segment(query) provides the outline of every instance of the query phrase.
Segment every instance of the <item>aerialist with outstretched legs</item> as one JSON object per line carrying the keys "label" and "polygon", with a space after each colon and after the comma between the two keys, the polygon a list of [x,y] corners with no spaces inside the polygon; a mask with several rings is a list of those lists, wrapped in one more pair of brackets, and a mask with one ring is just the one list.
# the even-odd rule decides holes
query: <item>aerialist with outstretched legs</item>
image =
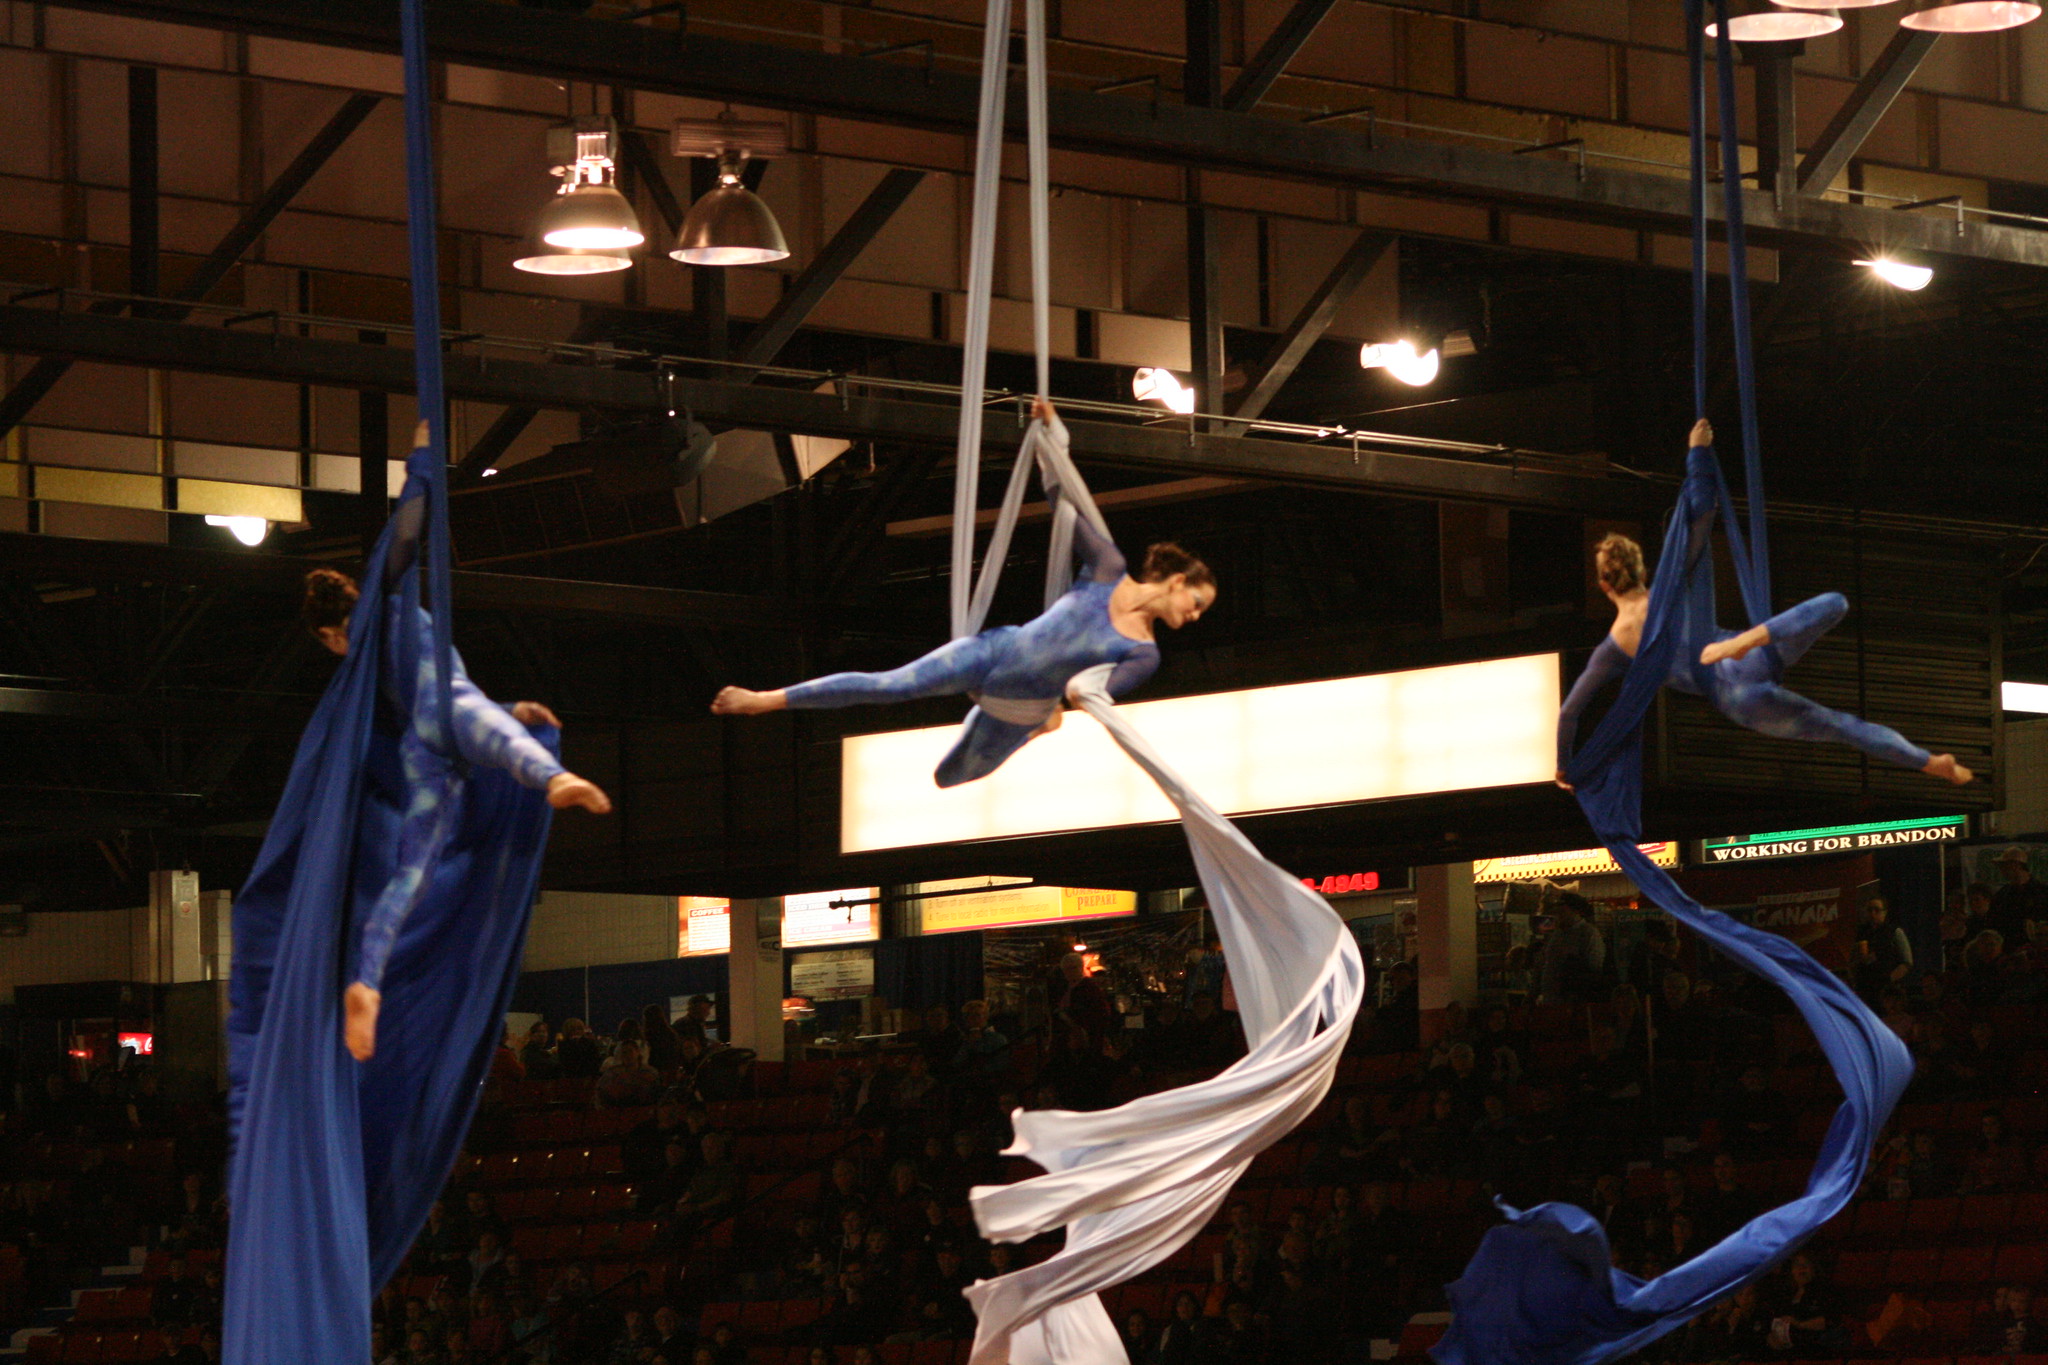
{"label": "aerialist with outstretched legs", "polygon": [[[530,725],[561,726],[549,707],[529,700],[515,703],[509,712],[481,692],[468,676],[459,655],[453,656],[453,740],[441,733],[436,707],[415,707],[415,698],[433,694],[435,663],[426,611],[403,612],[394,598],[385,612],[379,723],[405,727],[398,744],[408,794],[399,833],[396,869],[363,925],[356,978],[346,989],[344,1035],[349,1052],[360,1062],[373,1056],[384,970],[404,922],[422,897],[440,851],[459,822],[460,788],[452,794],[435,778],[433,756],[454,754],[469,765],[503,770],[524,787],[546,791],[550,806],[578,806],[600,815],[611,810],[610,798],[594,784],[571,773],[526,729]],[[300,618],[322,646],[341,658],[349,653],[349,622],[361,590],[346,574],[323,568],[308,573]],[[414,558],[424,517],[425,499],[415,498],[400,506],[381,590],[392,594]],[[428,431],[422,422],[416,441],[424,448]]]}
{"label": "aerialist with outstretched legs", "polygon": [[[767,693],[726,686],[710,706],[717,714],[750,715],[789,709],[820,709],[964,694],[976,700],[960,738],[935,772],[938,786],[948,787],[987,776],[1033,737],[1057,728],[1068,683],[1083,671],[1106,663],[1115,665],[1106,689],[1118,697],[1147,680],[1159,665],[1155,627],[1178,628],[1198,619],[1213,606],[1218,589],[1209,566],[1170,542],[1151,545],[1137,577],[1128,576],[1125,556],[1084,516],[1075,522],[1076,551],[1083,564],[1072,588],[1040,616],[1022,626],[1001,626],[953,641],[900,668],[882,673],[838,673]],[[1049,403],[1039,400],[1034,414],[1050,427],[1058,422]]]}
{"label": "aerialist with outstretched legs", "polygon": [[[1687,618],[1666,686],[1703,697],[1733,722],[1772,737],[1845,744],[1884,762],[1921,771],[1959,785],[1973,781],[1974,774],[1949,754],[1933,755],[1889,728],[1816,703],[1781,686],[1778,678],[1819,638],[1845,617],[1849,603],[1840,593],[1829,593],[1807,600],[1741,633],[1720,630],[1714,621]],[[1564,775],[1583,710],[1600,688],[1624,674],[1641,644],[1650,591],[1640,545],[1626,536],[1610,533],[1596,548],[1596,571],[1602,589],[1616,608],[1616,621],[1565,698],[1558,719],[1558,785],[1569,787]],[[1704,554],[1716,505],[1709,489],[1689,479],[1674,514],[1692,523],[1692,555]],[[1712,446],[1712,427],[1702,419],[1692,429],[1690,444],[1696,452]],[[1682,566],[1662,566],[1677,573]]]}

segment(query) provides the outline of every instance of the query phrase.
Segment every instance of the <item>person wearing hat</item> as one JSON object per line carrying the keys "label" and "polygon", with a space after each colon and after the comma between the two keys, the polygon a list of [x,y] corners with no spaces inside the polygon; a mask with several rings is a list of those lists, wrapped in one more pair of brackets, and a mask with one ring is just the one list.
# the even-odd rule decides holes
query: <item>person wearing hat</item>
{"label": "person wearing hat", "polygon": [[2017,845],[2004,848],[1995,862],[2005,882],[1995,890],[1985,927],[1998,930],[2008,945],[2025,945],[2031,941],[2033,923],[2048,922],[2048,887],[2032,875],[2026,848]]}

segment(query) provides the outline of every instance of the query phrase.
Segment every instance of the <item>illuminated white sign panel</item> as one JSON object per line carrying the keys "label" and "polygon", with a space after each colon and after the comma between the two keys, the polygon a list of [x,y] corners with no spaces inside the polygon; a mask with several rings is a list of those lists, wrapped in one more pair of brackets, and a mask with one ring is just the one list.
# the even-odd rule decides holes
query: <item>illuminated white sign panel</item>
{"label": "illuminated white sign panel", "polygon": [[[1130,704],[1122,710],[1173,767],[1224,814],[1240,814],[1549,781],[1554,771],[1560,659],[1553,653],[1417,670]],[[846,853],[1171,821],[1177,814],[1154,784],[1085,712],[1069,712],[1061,729],[1031,742],[989,778],[942,791],[931,773],[957,737],[957,726],[847,737],[842,742],[842,851]]]}
{"label": "illuminated white sign panel", "polygon": [[872,941],[878,938],[879,888],[869,887],[791,895],[783,898],[781,941],[785,948],[815,945]]}
{"label": "illuminated white sign panel", "polygon": [[729,953],[730,945],[730,901],[723,898],[678,896],[679,925],[679,957]]}

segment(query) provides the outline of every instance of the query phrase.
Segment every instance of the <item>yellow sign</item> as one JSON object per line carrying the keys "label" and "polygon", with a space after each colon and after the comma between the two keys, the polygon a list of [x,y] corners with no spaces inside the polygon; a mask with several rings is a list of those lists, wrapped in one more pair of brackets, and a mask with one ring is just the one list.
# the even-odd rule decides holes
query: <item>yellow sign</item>
{"label": "yellow sign", "polygon": [[[1476,860],[1473,865],[1474,883],[1514,881],[1619,873],[1620,868],[1604,848]],[[1640,851],[1657,867],[1669,869],[1678,866],[1678,844],[1673,842],[1639,844]]]}
{"label": "yellow sign", "polygon": [[[923,932],[927,934],[1130,915],[1136,912],[1137,894],[1129,891],[1014,885],[1014,879],[983,877],[924,883],[919,890],[931,898],[920,901]],[[931,896],[936,891],[950,894]]]}

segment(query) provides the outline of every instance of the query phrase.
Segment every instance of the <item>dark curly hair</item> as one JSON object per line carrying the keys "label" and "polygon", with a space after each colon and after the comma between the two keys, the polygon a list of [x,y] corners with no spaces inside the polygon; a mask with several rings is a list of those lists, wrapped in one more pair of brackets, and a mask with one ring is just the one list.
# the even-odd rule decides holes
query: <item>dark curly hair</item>
{"label": "dark curly hair", "polygon": [[1175,543],[1159,542],[1148,547],[1139,577],[1140,581],[1148,583],[1159,582],[1175,574],[1184,574],[1189,586],[1215,586],[1215,579],[1212,571],[1206,563]]}
{"label": "dark curly hair", "polygon": [[354,580],[337,570],[322,567],[307,572],[299,616],[308,631],[315,633],[324,628],[345,626],[358,600],[359,590]]}

